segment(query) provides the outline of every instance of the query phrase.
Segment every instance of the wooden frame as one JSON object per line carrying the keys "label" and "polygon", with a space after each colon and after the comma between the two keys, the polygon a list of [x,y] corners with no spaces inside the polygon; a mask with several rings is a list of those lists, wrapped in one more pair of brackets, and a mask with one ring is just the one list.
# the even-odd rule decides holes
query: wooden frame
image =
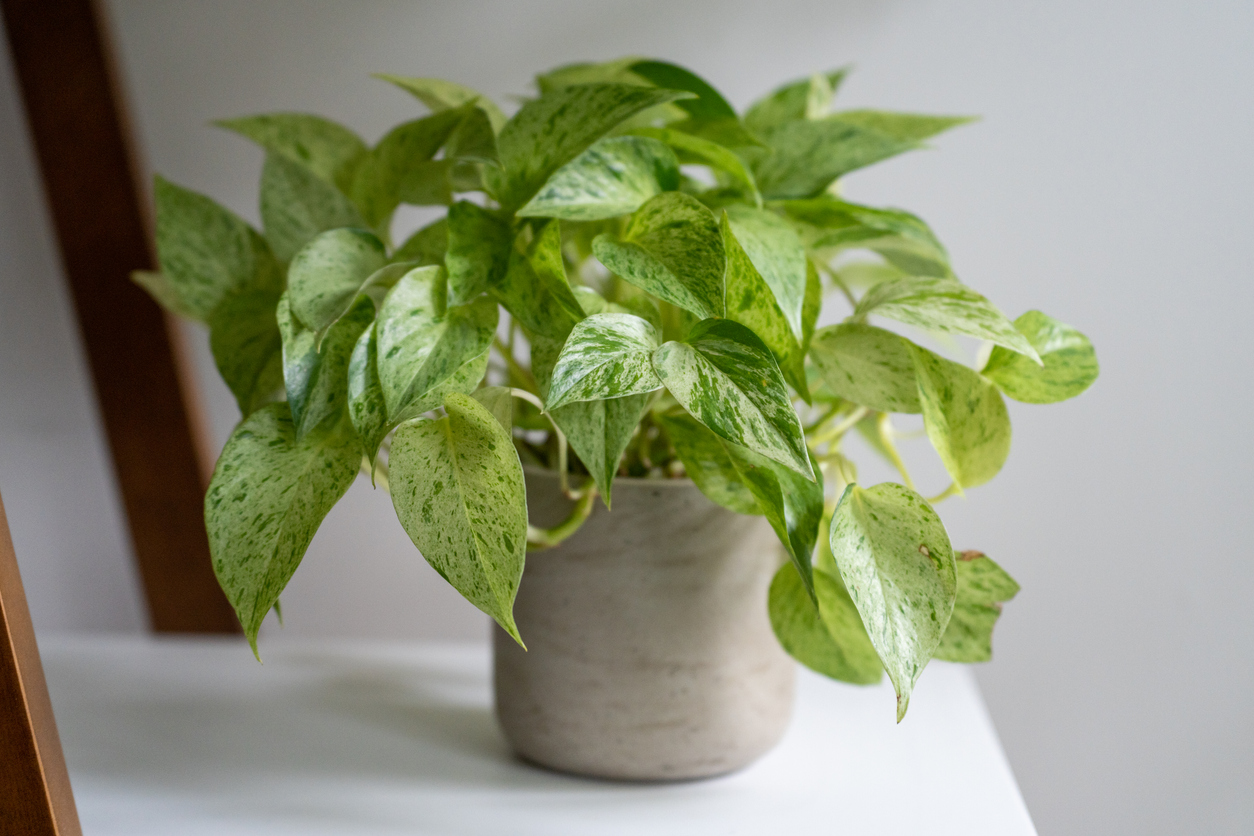
{"label": "wooden frame", "polygon": [[4,510],[0,500],[0,754],[0,829],[11,836],[82,836],[68,776]]}
{"label": "wooden frame", "polygon": [[178,355],[169,322],[153,301],[128,279],[131,271],[153,267],[143,194],[137,187],[133,158],[100,14],[91,0],[0,0],[8,37],[64,267],[69,281],[154,630],[162,632],[239,632],[238,624],[213,575],[202,512],[205,473],[191,410],[180,380]]}

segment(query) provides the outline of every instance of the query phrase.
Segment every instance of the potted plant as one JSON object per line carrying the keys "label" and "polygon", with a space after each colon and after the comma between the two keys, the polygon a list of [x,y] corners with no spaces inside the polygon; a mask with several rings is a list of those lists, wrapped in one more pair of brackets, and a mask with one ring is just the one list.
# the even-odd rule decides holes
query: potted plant
{"label": "potted plant", "polygon": [[[313,115],[274,113],[218,123],[264,146],[260,233],[208,198],[156,178],[158,272],[135,276],[168,309],[208,324],[213,355],[244,416],[220,456],[204,505],[215,571],[252,645],[325,515],[362,471],[390,495],[399,520],[425,559],[470,602],[496,620],[497,715],[520,755],[560,769],[619,778],[682,778],[728,772],[775,743],[789,717],[793,667],[781,649],[818,672],[856,684],[891,679],[901,720],[918,676],[931,658],[973,663],[989,659],[992,624],[1018,585],[982,553],[955,551],[932,504],[992,479],[1007,458],[1011,430],[1003,397],[1044,404],[1079,395],[1097,377],[1096,355],[1084,335],[1035,310],[1012,320],[955,276],[943,245],[916,215],[844,201],[836,185],[844,174],[914,148],[967,119],[864,110],[830,111],[843,70],[786,84],[739,114],[707,82],[673,63],[628,59],[554,69],[510,118],[482,94],[445,80],[382,76],[423,101],[431,114],[397,126],[371,148],[347,128]],[[896,446],[892,414],[918,414],[953,484],[930,501],[917,493]],[[879,325],[872,316],[935,334],[973,337],[992,347],[978,372]],[[862,487],[841,442],[858,432],[901,473],[901,482]],[[390,240],[393,213],[401,203],[448,207],[446,215],[397,244]],[[848,314],[839,325],[815,327],[829,291]]]}

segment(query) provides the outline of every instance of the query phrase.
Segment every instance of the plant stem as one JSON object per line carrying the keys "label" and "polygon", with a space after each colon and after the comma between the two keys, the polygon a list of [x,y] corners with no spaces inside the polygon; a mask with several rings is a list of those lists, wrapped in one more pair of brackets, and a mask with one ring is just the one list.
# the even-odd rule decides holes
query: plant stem
{"label": "plant stem", "polygon": [[828,265],[815,261],[813,262],[818,270],[829,278],[845,297],[851,306],[856,310],[858,302],[847,285],[844,282]]}
{"label": "plant stem", "polygon": [[[516,360],[510,347],[502,342],[498,336],[493,335],[493,345],[504,358],[510,375],[527,388],[532,393],[539,393],[539,388],[531,372],[521,366]],[[541,410],[544,406],[540,405]]]}
{"label": "plant stem", "polygon": [[851,428],[864,418],[871,411],[866,407],[858,407],[836,425],[812,439],[812,446],[816,446],[834,441],[838,439]]}
{"label": "plant stem", "polygon": [[594,484],[579,496],[566,520],[551,528],[543,529],[529,524],[527,528],[527,542],[530,550],[555,546],[559,544],[577,531],[591,514],[597,494]]}
{"label": "plant stem", "polygon": [[591,489],[586,488],[582,491],[576,493],[570,489],[568,475],[568,447],[566,437],[553,419],[551,414],[547,412],[541,400],[534,394],[518,388],[510,388],[511,396],[517,397],[530,403],[537,407],[545,417],[549,420],[558,443],[558,466],[559,478],[562,492],[567,498],[574,499],[579,498]]}
{"label": "plant stem", "polygon": [[935,496],[925,499],[930,504],[935,504],[951,496],[956,495],[961,493],[961,489],[956,482],[951,482],[951,484],[943,491]]}
{"label": "plant stem", "polygon": [[894,432],[891,422],[891,416],[887,413],[881,413],[877,421],[877,429],[880,441],[892,462],[902,477],[905,485],[909,490],[914,490],[914,485],[910,475],[894,443]]}

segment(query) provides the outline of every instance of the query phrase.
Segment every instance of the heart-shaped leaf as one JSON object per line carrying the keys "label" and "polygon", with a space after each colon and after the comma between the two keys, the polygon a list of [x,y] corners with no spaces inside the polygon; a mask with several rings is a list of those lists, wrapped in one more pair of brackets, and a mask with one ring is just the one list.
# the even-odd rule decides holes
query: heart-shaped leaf
{"label": "heart-shaped leaf", "polygon": [[510,436],[487,408],[468,395],[451,391],[444,400],[445,416],[435,420],[422,419],[402,425],[396,432],[388,461],[392,500],[400,522],[427,562],[471,603],[495,619],[517,642],[522,643],[511,611],[524,568],[527,525],[527,503],[522,468]]}
{"label": "heart-shaped leaf", "polygon": [[709,319],[695,325],[684,343],[666,342],[654,354],[654,369],[668,390],[691,415],[719,436],[793,469],[810,480],[813,476],[800,422],[788,396],[784,380],[775,359],[762,341],[745,326],[729,320]]}
{"label": "heart-shaped leaf", "polygon": [[604,313],[587,317],[575,325],[566,340],[551,375],[546,405],[551,410],[573,402],[607,399],[648,393],[660,388],[662,384],[652,369],[652,357],[658,346],[658,334],[650,322],[630,314]]}
{"label": "heart-shaped leaf", "polygon": [[447,251],[445,262],[448,272],[449,305],[459,305],[469,302],[500,280],[507,269],[513,238],[508,222],[495,212],[466,201],[459,201],[450,208],[447,217]]}
{"label": "heart-shaped leaf", "polygon": [[279,154],[307,167],[319,177],[346,193],[350,192],[356,168],[368,152],[365,143],[348,128],[316,115],[296,113],[276,113],[216,121],[215,125],[235,132],[253,141],[267,150]]}
{"label": "heart-shaped leaf", "polygon": [[721,94],[706,81],[687,69],[671,63],[653,60],[641,60],[630,65],[630,71],[661,88],[688,91],[696,97],[677,101],[676,106],[689,115],[689,119],[676,124],[683,130],[715,141],[729,148],[758,145],[758,140],[745,129],[734,109]]}
{"label": "heart-shaped leaf", "polygon": [[755,177],[764,197],[783,199],[812,197],[821,194],[837,179],[847,173],[918,147],[918,142],[899,140],[854,124],[835,120],[829,117],[821,120],[791,121],[761,131],[761,137],[771,150],[758,150],[746,155],[752,160]]}
{"label": "heart-shaped leaf", "polygon": [[364,228],[368,225],[357,207],[333,185],[320,177],[312,169],[281,154],[272,152],[267,154],[262,173],[260,210],[266,237],[277,258],[282,262],[288,262],[307,243],[321,232],[344,227]]}
{"label": "heart-shaped leaf", "polygon": [[293,257],[288,273],[288,299],[292,314],[307,328],[316,332],[322,332],[345,313],[362,290],[366,280],[387,263],[386,247],[373,233],[358,229],[334,229],[317,235]]}
{"label": "heart-shaped leaf", "polygon": [[297,433],[286,403],[273,403],[254,412],[237,426],[218,460],[205,500],[205,518],[215,575],[237,614],[255,654],[259,627],[295,571],[323,518],[354,481],[361,462],[360,448],[343,424],[332,424],[301,437]]}
{"label": "heart-shaped leaf", "polygon": [[686,413],[676,412],[663,415],[660,420],[685,469],[686,475],[695,483],[705,496],[720,506],[741,514],[758,515],[763,513],[753,492],[741,477],[723,441]]}
{"label": "heart-shaped leaf", "polygon": [[754,204],[760,206],[762,202],[753,174],[737,154],[725,146],[704,138],[670,128],[638,127],[631,130],[632,135],[652,138],[663,142],[674,150],[680,163],[704,165],[729,176]]}
{"label": "heart-shaped leaf", "polygon": [[773,629],[783,648],[795,659],[815,671],[837,680],[859,684],[875,684],[881,679],[883,667],[851,599],[839,581],[825,572],[814,572],[816,602],[809,594],[794,565],[786,564],[780,567],[771,583],[768,600],[768,610]]}
{"label": "heart-shaped leaf", "polygon": [[320,346],[316,333],[304,327],[291,313],[286,293],[280,300],[276,312],[282,342],[283,378],[293,421],[300,438],[333,417],[338,420],[347,403],[348,369],[351,356],[358,339],[374,318],[374,306],[368,298],[360,297],[355,305],[330,328]]}
{"label": "heart-shaped leaf", "polygon": [[749,107],[744,118],[746,126],[752,131],[765,132],[787,122],[824,117],[831,100],[849,70],[843,68],[825,73],[816,73],[806,79],[791,82],[778,88]]}
{"label": "heart-shaped leaf", "polygon": [[217,368],[235,397],[242,416],[247,416],[266,403],[276,400],[276,395],[283,390],[282,338],[275,314],[281,295],[275,286],[240,290],[229,295],[216,306],[209,319],[211,348]]}
{"label": "heart-shaped leaf", "polygon": [[1006,316],[983,296],[954,279],[944,278],[911,277],[876,285],[861,298],[854,315],[861,319],[871,313],[925,329],[985,339],[1023,355],[1039,365],[1041,359],[1031,344]]}
{"label": "heart-shaped leaf", "polygon": [[957,587],[954,553],[940,518],[922,497],[901,485],[883,483],[866,490],[853,483],[847,487],[833,515],[830,533],[830,547],[844,584],[897,693],[897,720],[904,718],[914,684],[941,641],[953,609]]}
{"label": "heart-shaped leaf", "polygon": [[724,316],[724,275],[726,263],[719,223],[711,211],[693,197],[679,192],[664,192],[646,202],[633,216],[620,241],[607,234],[600,235],[593,241],[593,251],[598,260],[614,273],[645,291],[703,318]]}
{"label": "heart-shaped leaf", "polygon": [[845,323],[823,328],[816,332],[811,342],[809,355],[832,393],[846,400],[884,412],[913,413],[921,412],[913,357],[907,339],[888,331],[860,323]]}
{"label": "heart-shaped leaf", "polygon": [[583,315],[582,309],[568,281],[561,249],[560,222],[555,220],[545,223],[528,247],[523,244],[529,230],[525,229],[509,252],[508,265],[503,276],[490,287],[491,293],[525,329],[553,339],[564,340]]}
{"label": "heart-shaped leaf", "polygon": [[998,346],[994,348],[981,374],[996,384],[1006,395],[1023,402],[1041,404],[1058,402],[1081,394],[1097,379],[1099,368],[1095,352],[1091,343],[1082,333],[1038,311],[1029,311],[1014,321],[1015,328],[1026,337],[1041,358],[1043,366],[1038,366],[1023,356]]}
{"label": "heart-shaped leaf", "polygon": [[507,119],[496,104],[479,92],[458,83],[436,78],[427,78],[405,77],[380,73],[373,76],[389,82],[412,94],[435,112],[456,108],[471,103],[485,111],[495,133],[499,131]]}
{"label": "heart-shaped leaf", "polygon": [[349,416],[353,427],[362,443],[363,451],[373,468],[380,445],[387,434],[395,425],[388,421],[386,405],[377,368],[377,342],[375,334],[376,325],[372,323],[359,337],[352,351],[347,371],[347,388]]}
{"label": "heart-shaped leaf", "polygon": [[552,175],[530,201],[517,212],[518,216],[549,217],[577,221],[599,220],[630,214],[656,194],[677,189],[679,184],[679,162],[668,146],[656,140],[638,136],[622,136],[600,140]]}
{"label": "heart-shaped leaf", "polygon": [[805,295],[807,262],[803,245],[793,228],[782,218],[773,212],[738,204],[727,207],[726,212],[736,239],[774,295],[797,340],[802,337],[802,310]]}
{"label": "heart-shaped leaf", "polygon": [[978,551],[966,551],[957,554],[957,596],[953,614],[939,646],[933,654],[934,658],[956,662],[972,663],[989,661],[992,657],[991,637],[994,626],[1001,613],[1001,603],[1012,599],[1019,590],[1019,585],[990,558]]}

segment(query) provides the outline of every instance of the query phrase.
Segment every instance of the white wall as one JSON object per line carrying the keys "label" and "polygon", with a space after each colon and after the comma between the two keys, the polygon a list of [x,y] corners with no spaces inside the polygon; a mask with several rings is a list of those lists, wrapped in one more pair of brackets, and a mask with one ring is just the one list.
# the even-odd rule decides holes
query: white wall
{"label": "white wall", "polygon": [[[1012,406],[1016,448],[999,479],[940,509],[959,548],[982,548],[1004,564],[1025,588],[998,625],[997,660],[979,669],[980,681],[1030,808],[1044,834],[1248,833],[1254,830],[1253,565],[1250,513],[1250,314],[1254,293],[1248,251],[1254,223],[1254,5],[1237,2],[885,2],[460,2],[110,2],[149,166],[256,219],[257,150],[205,125],[210,118],[276,110],[314,110],[346,122],[371,139],[419,110],[405,95],[367,77],[370,71],[447,76],[497,95],[525,92],[529,74],[564,61],[638,53],[670,58],[695,68],[741,105],[779,80],[854,61],[859,69],[841,98],[848,105],[983,114],[984,121],[938,140],[939,151],[915,154],[848,178],[848,194],[865,202],[901,204],[928,218],[948,245],[960,275],[1013,314],[1036,306],[1088,332],[1101,354],[1103,377],[1083,399],[1056,407]],[[0,476],[33,606],[41,629],[134,629],[141,621],[118,512],[9,77],[0,95]],[[479,636],[484,623],[417,558],[383,498],[359,484],[329,518],[284,600],[289,633]],[[223,439],[235,417],[226,392],[207,375],[216,432]],[[940,481],[934,464],[920,448],[921,470]]]}

